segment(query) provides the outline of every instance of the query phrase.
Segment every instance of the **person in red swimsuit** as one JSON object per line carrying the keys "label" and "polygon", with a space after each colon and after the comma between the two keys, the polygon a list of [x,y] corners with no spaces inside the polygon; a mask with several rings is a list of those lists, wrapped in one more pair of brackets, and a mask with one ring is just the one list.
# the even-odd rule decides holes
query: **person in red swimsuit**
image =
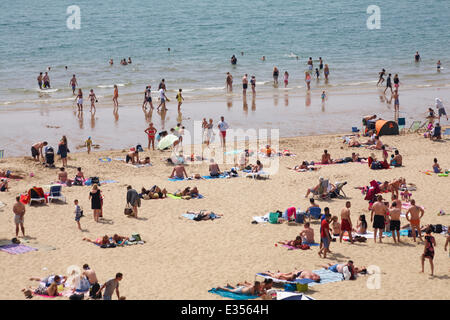
{"label": "person in red swimsuit", "polygon": [[153,125],[153,123],[150,123],[148,128],[145,130],[145,134],[146,132],[148,136],[148,150],[150,150],[150,149],[151,144],[154,151],[155,149],[154,143],[155,141],[155,137],[157,130]]}

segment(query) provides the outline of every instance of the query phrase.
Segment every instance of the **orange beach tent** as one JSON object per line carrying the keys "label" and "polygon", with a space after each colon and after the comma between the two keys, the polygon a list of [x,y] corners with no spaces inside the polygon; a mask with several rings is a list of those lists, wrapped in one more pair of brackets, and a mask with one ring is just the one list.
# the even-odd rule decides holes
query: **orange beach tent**
{"label": "orange beach tent", "polygon": [[397,135],[399,134],[399,130],[398,125],[397,123],[393,121],[379,120],[375,122],[375,128],[378,136],[387,135]]}

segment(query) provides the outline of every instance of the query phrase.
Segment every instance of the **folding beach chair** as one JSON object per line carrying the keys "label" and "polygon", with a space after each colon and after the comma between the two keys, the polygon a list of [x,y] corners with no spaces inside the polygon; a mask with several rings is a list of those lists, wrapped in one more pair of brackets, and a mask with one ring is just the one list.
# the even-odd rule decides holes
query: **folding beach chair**
{"label": "folding beach chair", "polygon": [[321,217],[321,208],[319,207],[313,207],[309,209],[309,213],[305,214],[311,218],[316,219],[320,219]]}
{"label": "folding beach chair", "polygon": [[421,121],[414,121],[411,125],[409,129],[408,130],[409,133],[414,133],[418,131],[421,126]]}
{"label": "folding beach chair", "polygon": [[313,197],[313,198],[315,197],[318,199],[326,199],[330,196],[328,191],[329,185],[329,181],[328,179],[324,179],[319,186],[316,192],[314,192]]}
{"label": "folding beach chair", "polygon": [[60,185],[51,185],[49,194],[48,199],[49,202],[52,202],[52,200],[60,200],[66,203],[66,199],[64,195],[61,193],[62,189],[62,186]]}
{"label": "folding beach chair", "polygon": [[332,198],[337,197],[335,198],[343,199],[347,198],[347,197],[344,191],[343,192],[343,187],[348,183],[346,182],[336,182],[335,187],[336,185],[336,189],[330,193],[330,197]]}
{"label": "folding beach chair", "polygon": [[406,120],[405,118],[398,118],[398,123],[397,121],[399,130],[401,132],[405,130]]}
{"label": "folding beach chair", "polygon": [[4,158],[4,150],[0,150],[0,159]]}

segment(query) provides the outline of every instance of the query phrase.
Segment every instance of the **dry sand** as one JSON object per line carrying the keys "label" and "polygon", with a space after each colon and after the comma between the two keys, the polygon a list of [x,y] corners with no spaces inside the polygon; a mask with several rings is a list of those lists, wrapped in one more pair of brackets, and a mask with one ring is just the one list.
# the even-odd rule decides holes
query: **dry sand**
{"label": "dry sand", "polygon": [[[306,251],[290,251],[273,245],[279,240],[294,239],[302,227],[289,225],[251,224],[252,217],[292,206],[305,210],[309,202],[304,197],[306,189],[316,184],[320,175],[333,181],[348,181],[344,189],[352,204],[351,212],[354,223],[362,212],[370,219],[370,215],[360,190],[353,187],[367,185],[371,179],[388,180],[401,177],[416,184],[418,189],[413,195],[418,204],[426,208],[422,223],[450,225],[450,178],[425,175],[420,172],[431,168],[434,156],[439,159],[441,167],[449,168],[449,140],[434,143],[417,134],[382,137],[383,142],[398,148],[404,159],[404,167],[390,170],[370,170],[366,164],[355,163],[324,166],[319,171],[300,173],[287,169],[304,160],[318,160],[324,149],[328,149],[333,158],[345,157],[356,151],[367,158],[371,151],[361,148],[347,148],[335,135],[281,139],[280,148],[289,149],[298,156],[280,158],[280,171],[265,182],[243,178],[173,182],[166,180],[172,169],[161,161],[163,154],[158,151],[143,153],[151,157],[154,166],[137,169],[120,162],[102,163],[97,159],[103,156],[124,157],[125,153],[120,151],[106,151],[70,154],[68,171],[71,178],[76,174],[76,167],[81,166],[86,176],[98,176],[102,179],[114,179],[120,182],[101,186],[104,197],[104,213],[107,223],[94,223],[88,197],[90,187],[64,187],[63,191],[69,203],[27,207],[25,219],[26,233],[41,245],[57,247],[55,251],[42,250],[14,256],[0,251],[3,274],[0,280],[0,299],[24,299],[20,289],[37,283],[29,281],[29,277],[65,273],[68,266],[88,263],[96,272],[101,283],[109,279],[117,272],[122,272],[121,293],[129,299],[221,299],[207,292],[210,288],[228,283],[254,280],[255,273],[267,270],[289,272],[296,267],[309,270],[319,269],[322,264],[344,262],[351,258],[357,266],[377,265],[381,270],[381,289],[367,289],[365,276],[356,280],[315,286],[307,293],[317,299],[449,299],[449,256],[444,250],[445,236],[436,234],[435,277],[429,277],[429,265],[426,260],[425,274],[420,273],[420,257],[424,245],[406,237],[402,245],[394,245],[392,238],[384,238],[384,244],[374,244],[373,240],[352,245],[348,242],[331,244],[332,255],[325,259],[319,258],[316,247]],[[56,178],[57,170],[44,168],[31,160],[21,157],[0,160],[0,168],[36,174],[21,181],[10,181],[10,192],[0,193],[0,200],[8,205],[0,213],[0,239],[11,239],[14,235],[13,215],[11,211],[15,196],[33,186],[47,185]],[[143,200],[138,220],[123,215],[126,187],[130,184],[139,191],[142,186],[149,187],[155,184],[172,192],[183,187],[196,185],[205,198],[201,200]],[[94,238],[115,233],[128,236],[135,232],[140,233],[146,244],[112,249],[102,249],[81,239],[86,236]],[[223,218],[213,221],[194,222],[180,217],[187,210],[209,209],[224,214]],[[86,216],[80,222],[88,231],[80,233],[74,220],[73,199],[79,199]],[[339,214],[346,200],[320,201],[320,207],[328,206],[333,214]],[[207,174],[207,164],[186,166],[187,172]],[[319,223],[312,225],[319,241]],[[440,209],[444,209],[448,215],[436,216]]]}

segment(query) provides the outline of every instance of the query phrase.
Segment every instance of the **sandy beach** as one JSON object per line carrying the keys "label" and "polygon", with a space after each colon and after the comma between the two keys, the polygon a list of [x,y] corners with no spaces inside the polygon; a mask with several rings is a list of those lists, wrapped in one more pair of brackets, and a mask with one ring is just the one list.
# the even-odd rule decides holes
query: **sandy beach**
{"label": "sandy beach", "polygon": [[[307,188],[314,186],[320,176],[329,178],[331,182],[348,181],[344,190],[352,204],[351,216],[354,223],[360,214],[366,214],[371,231],[370,214],[360,190],[353,188],[368,185],[372,179],[383,181],[405,176],[406,181],[418,185],[412,196],[418,204],[426,208],[422,223],[450,225],[449,204],[450,178],[424,174],[420,171],[431,170],[433,158],[437,157],[442,168],[450,168],[448,160],[449,139],[434,143],[420,134],[381,137],[384,143],[397,148],[403,156],[403,167],[389,170],[370,170],[366,164],[353,163],[322,166],[319,171],[298,173],[287,169],[304,161],[318,160],[326,148],[333,158],[348,157],[354,151],[367,158],[372,151],[363,148],[350,148],[341,142],[342,134],[281,138],[278,149],[288,149],[297,156],[279,158],[279,171],[267,180],[255,180],[243,177],[228,179],[171,182],[167,180],[172,168],[161,161],[169,152],[145,151],[141,156],[151,156],[152,167],[137,168],[118,161],[103,163],[97,160],[102,157],[126,157],[122,150],[93,152],[89,156],[84,152],[69,154],[68,169],[69,177],[74,177],[77,167],[82,167],[85,177],[98,176],[102,180],[115,180],[119,182],[100,186],[104,196],[104,222],[94,223],[88,197],[91,187],[85,186],[62,187],[68,203],[26,207],[25,226],[29,243],[38,244],[40,250],[17,255],[0,252],[4,275],[0,281],[0,299],[23,299],[22,288],[38,284],[27,280],[34,275],[42,277],[52,274],[64,274],[69,266],[87,263],[95,270],[100,282],[110,279],[119,271],[125,276],[120,284],[121,294],[129,299],[222,299],[207,292],[211,288],[241,281],[254,281],[256,273],[269,270],[289,272],[296,268],[315,270],[325,263],[340,263],[352,259],[357,266],[378,266],[381,271],[381,288],[374,290],[367,287],[367,275],[356,280],[324,284],[310,288],[307,294],[316,299],[449,299],[449,257],[444,250],[445,236],[436,233],[435,276],[429,277],[429,265],[426,261],[424,274],[419,273],[423,242],[414,243],[411,238],[403,237],[404,244],[394,245],[392,238],[383,238],[384,244],[375,243],[369,238],[366,243],[331,243],[332,253],[327,259],[318,258],[318,248],[290,251],[274,244],[279,240],[293,240],[303,227],[284,224],[252,224],[252,217],[293,206],[305,210],[310,202],[304,196]],[[0,169],[25,174],[26,178],[20,181],[10,180],[10,191],[0,193],[0,201],[6,204],[0,213],[0,240],[14,238],[14,228],[12,208],[15,196],[34,186],[45,186],[56,180],[58,170],[45,168],[28,157],[22,157],[0,159]],[[142,186],[148,188],[156,184],[172,192],[187,186],[197,186],[204,199],[180,200],[173,199],[143,200],[138,220],[124,216],[123,211],[126,201],[126,186],[131,185],[139,191]],[[147,243],[123,248],[103,249],[82,240],[83,237],[95,238],[112,233],[128,236],[138,232]],[[220,220],[197,222],[180,217],[185,211],[207,209],[224,215]],[[345,200],[333,199],[329,201],[318,201],[321,207],[329,206],[332,215],[338,215],[345,204]],[[80,223],[86,232],[79,231],[74,220],[73,199],[78,199],[85,213]],[[185,166],[189,175],[196,173],[207,174],[207,163]],[[319,240],[319,222],[313,222],[316,241]],[[442,216],[436,215],[441,208],[448,214]],[[242,146],[229,146],[227,150],[238,149]],[[220,169],[229,169],[232,165],[223,165]],[[376,157],[381,157],[381,151],[375,151]],[[407,224],[406,219],[402,217],[402,225]]]}

